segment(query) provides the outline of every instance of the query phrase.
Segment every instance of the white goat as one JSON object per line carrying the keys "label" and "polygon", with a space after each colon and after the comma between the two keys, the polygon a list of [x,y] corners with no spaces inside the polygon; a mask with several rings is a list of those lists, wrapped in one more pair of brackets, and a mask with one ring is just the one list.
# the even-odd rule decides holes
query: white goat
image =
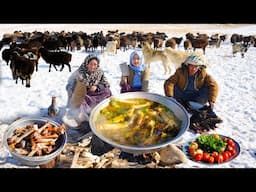
{"label": "white goat", "polygon": [[106,45],[106,49],[104,53],[105,53],[105,52],[109,54],[114,55],[117,53],[117,46],[116,48],[117,44],[117,41],[116,40],[114,41],[108,41]]}

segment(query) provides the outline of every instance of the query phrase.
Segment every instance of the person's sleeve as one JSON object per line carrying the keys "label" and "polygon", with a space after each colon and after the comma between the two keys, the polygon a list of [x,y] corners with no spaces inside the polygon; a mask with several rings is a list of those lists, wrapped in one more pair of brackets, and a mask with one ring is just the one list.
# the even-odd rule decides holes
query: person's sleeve
{"label": "person's sleeve", "polygon": [[216,100],[218,95],[219,89],[217,82],[213,79],[213,77],[208,74],[207,73],[206,79],[207,80],[205,80],[208,87],[209,88],[208,93],[208,98],[209,102],[215,103]]}
{"label": "person's sleeve", "polygon": [[150,71],[149,67],[146,67],[144,71],[144,73],[142,83],[142,91],[149,92],[149,83],[150,75]]}
{"label": "person's sleeve", "polygon": [[164,90],[165,96],[173,97],[174,95],[174,87],[178,80],[178,75],[177,70],[174,75],[170,76],[166,81],[165,79],[164,86]]}

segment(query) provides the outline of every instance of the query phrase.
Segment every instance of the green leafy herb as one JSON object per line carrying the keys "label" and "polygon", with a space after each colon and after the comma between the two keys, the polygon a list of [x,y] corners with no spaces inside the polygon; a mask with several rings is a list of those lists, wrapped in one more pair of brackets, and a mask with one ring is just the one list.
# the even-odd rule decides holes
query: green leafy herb
{"label": "green leafy herb", "polygon": [[209,152],[207,153],[212,153],[214,151],[218,151],[216,152],[220,153],[224,151],[226,147],[226,143],[223,141],[221,137],[217,138],[213,136],[215,135],[204,134],[206,135],[201,135],[197,138],[196,142],[197,141],[199,148],[200,148],[204,151]]}

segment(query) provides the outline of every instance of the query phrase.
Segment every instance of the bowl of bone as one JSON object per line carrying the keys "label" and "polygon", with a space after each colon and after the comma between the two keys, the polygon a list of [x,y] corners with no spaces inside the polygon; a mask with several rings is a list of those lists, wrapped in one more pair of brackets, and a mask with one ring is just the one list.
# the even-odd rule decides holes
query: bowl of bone
{"label": "bowl of bone", "polygon": [[183,135],[189,127],[190,121],[189,116],[185,108],[174,99],[157,94],[144,92],[128,92],[113,96],[104,100],[93,108],[91,112],[89,121],[92,132],[105,142],[126,152],[136,155],[156,151],[172,143],[174,143],[181,139]]}
{"label": "bowl of bone", "polygon": [[55,158],[61,153],[64,148],[67,141],[66,127],[63,123],[62,125],[50,119],[42,117],[24,117],[14,122],[8,127],[3,136],[3,143],[5,147],[11,155],[14,158],[23,165],[32,166],[44,165],[48,163]]}

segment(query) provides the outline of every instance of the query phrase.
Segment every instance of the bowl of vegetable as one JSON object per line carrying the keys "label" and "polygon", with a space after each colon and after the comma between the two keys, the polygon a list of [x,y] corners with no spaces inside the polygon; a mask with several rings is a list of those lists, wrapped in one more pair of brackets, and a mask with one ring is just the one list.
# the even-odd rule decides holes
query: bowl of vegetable
{"label": "bowl of vegetable", "polygon": [[223,163],[229,162],[238,156],[240,152],[240,147],[238,143],[233,139],[227,136],[216,134],[202,134],[194,140],[188,142],[184,145],[183,146],[183,152],[187,155],[190,160],[202,163],[218,164]]}
{"label": "bowl of vegetable", "polygon": [[104,100],[96,106],[95,106],[90,115],[89,123],[93,133],[105,142],[126,152],[134,154],[140,154],[152,152],[166,146],[179,140],[189,127],[190,122],[189,115],[183,106],[178,103],[175,99],[156,94],[143,92],[130,92],[128,93],[123,93]]}

